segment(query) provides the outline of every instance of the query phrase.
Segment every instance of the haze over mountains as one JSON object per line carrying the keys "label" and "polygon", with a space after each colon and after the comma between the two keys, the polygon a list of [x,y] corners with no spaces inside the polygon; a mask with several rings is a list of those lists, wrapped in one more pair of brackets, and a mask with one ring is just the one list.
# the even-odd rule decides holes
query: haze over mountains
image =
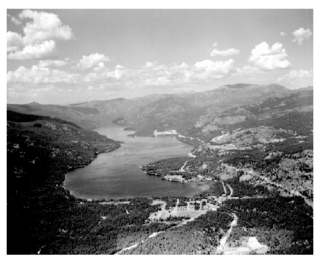
{"label": "haze over mountains", "polygon": [[[211,91],[175,94],[157,94],[131,99],[120,98],[111,100],[97,100],[67,105],[63,106],[57,105],[47,105],[36,103],[31,103],[22,105],[16,104],[8,104],[8,109],[24,113],[41,115],[55,117],[63,119],[67,121],[73,122],[83,128],[92,129],[103,126],[113,121],[117,123],[132,127],[137,131],[137,135],[149,136],[152,135],[154,130],[162,131],[171,129],[175,129],[182,133],[191,125],[195,123],[201,116],[221,111],[230,108],[247,104],[256,103],[271,97],[285,97],[289,95],[301,91],[299,90],[291,90],[277,84],[262,85],[246,84],[237,84],[233,85],[226,85]],[[308,87],[304,89],[312,89],[312,87]]]}

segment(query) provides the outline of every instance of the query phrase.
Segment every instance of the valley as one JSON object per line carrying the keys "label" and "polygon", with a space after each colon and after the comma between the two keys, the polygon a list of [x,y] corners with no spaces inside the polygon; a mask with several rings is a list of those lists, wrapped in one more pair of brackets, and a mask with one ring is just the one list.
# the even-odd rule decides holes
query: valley
{"label": "valley", "polygon": [[[217,254],[313,254],[313,90],[309,88],[292,91],[276,84],[264,85],[236,84],[201,93],[150,96],[131,100],[94,101],[64,106],[35,104],[19,105],[8,105],[7,119],[8,189],[8,254]],[[116,199],[101,196],[93,198],[75,197],[63,187],[67,172],[84,167],[103,156],[105,152],[119,152],[127,146],[116,137],[103,136],[92,130],[112,121],[123,129],[130,127],[127,135],[134,134],[133,141],[142,137],[168,138],[168,152],[176,139],[193,146],[179,155],[162,154],[153,160],[146,159],[135,164],[143,173],[136,177],[153,179],[153,184],[168,183],[172,189],[185,186],[197,185],[202,190],[189,196],[178,192],[170,195],[121,197]],[[24,220],[31,217],[36,219],[32,221]]]}

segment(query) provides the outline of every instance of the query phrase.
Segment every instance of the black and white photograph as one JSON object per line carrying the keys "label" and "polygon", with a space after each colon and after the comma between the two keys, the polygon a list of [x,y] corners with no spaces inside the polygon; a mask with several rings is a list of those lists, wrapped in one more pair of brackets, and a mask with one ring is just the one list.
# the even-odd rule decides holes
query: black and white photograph
{"label": "black and white photograph", "polygon": [[235,8],[231,6],[223,8],[161,8],[156,6],[152,8],[79,8],[75,1],[72,8],[29,8],[27,0],[18,8],[6,8],[6,33],[7,37],[6,62],[6,94],[6,145],[5,208],[6,227],[6,255],[285,255],[314,255],[313,136],[314,8]]}

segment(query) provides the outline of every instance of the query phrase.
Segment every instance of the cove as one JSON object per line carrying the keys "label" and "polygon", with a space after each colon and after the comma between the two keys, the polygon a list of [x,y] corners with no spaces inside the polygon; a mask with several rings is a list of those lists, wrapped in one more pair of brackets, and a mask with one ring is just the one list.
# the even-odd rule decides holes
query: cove
{"label": "cove", "polygon": [[161,180],[157,177],[149,176],[144,173],[139,166],[158,160],[175,157],[184,157],[192,150],[192,146],[182,143],[173,136],[145,137],[128,137],[128,134],[134,133],[131,131],[125,131],[123,127],[111,124],[106,127],[96,129],[97,132],[110,138],[115,140],[124,142],[119,149],[109,153],[99,154],[95,160],[86,167],[77,169],[68,173],[64,182],[64,187],[70,191],[72,195],[78,198],[93,199],[116,199],[140,197],[188,196],[202,192],[202,187],[197,185],[182,184]]}

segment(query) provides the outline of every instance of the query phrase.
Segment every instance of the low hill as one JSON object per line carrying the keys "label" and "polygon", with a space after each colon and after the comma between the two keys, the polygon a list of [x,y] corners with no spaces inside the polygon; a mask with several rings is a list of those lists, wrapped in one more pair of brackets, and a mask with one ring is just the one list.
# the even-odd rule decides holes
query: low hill
{"label": "low hill", "polygon": [[95,132],[82,129],[76,125],[59,119],[42,116],[29,115],[8,111],[7,132],[7,248],[7,254],[35,254],[43,246],[55,242],[61,238],[61,229],[68,227],[69,220],[74,220],[73,224],[77,226],[76,212],[71,213],[75,208],[74,198],[63,188],[64,177],[68,170],[84,166],[90,163],[99,153],[112,151],[120,147],[120,143],[112,140]]}

